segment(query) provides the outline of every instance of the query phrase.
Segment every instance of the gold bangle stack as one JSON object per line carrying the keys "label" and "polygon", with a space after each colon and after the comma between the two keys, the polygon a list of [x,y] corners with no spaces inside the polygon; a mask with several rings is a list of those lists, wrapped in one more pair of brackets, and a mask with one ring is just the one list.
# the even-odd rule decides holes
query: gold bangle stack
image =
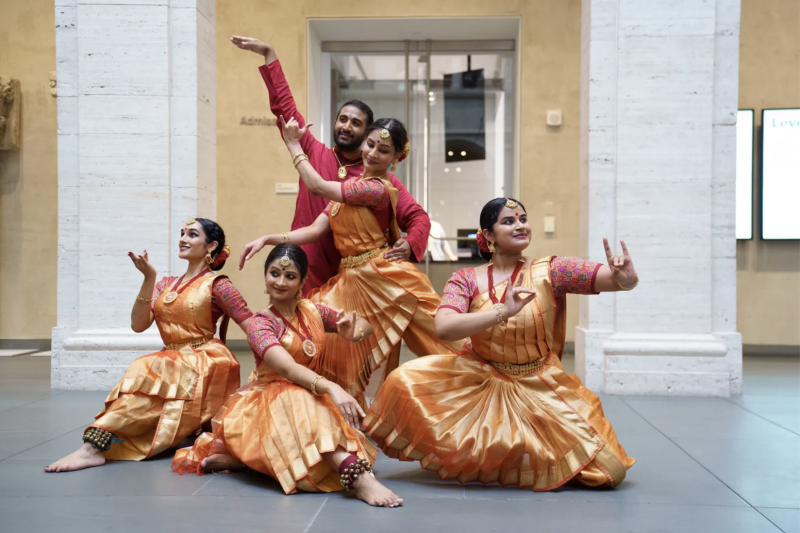
{"label": "gold bangle stack", "polygon": [[499,303],[492,305],[492,309],[494,309],[496,314],[497,322],[502,325],[506,325],[506,323],[504,319],[503,318],[502,313],[504,305],[500,303]]}
{"label": "gold bangle stack", "polygon": [[136,302],[147,303],[151,303],[155,300],[152,298],[144,298],[140,296],[138,298],[137,296]]}
{"label": "gold bangle stack", "polygon": [[614,280],[618,287],[623,291],[628,291],[632,290],[637,287],[639,282],[639,278],[637,274],[637,276],[635,282],[632,286],[623,286],[615,276]]}
{"label": "gold bangle stack", "polygon": [[301,162],[305,161],[309,161],[309,159],[307,155],[303,153],[302,153],[300,154],[299,154],[293,158],[293,164],[296,169]]}
{"label": "gold bangle stack", "polygon": [[324,376],[318,375],[313,381],[311,384],[311,388],[310,389],[312,393],[316,396],[322,396],[316,390],[316,386],[318,381],[325,378],[322,377]]}
{"label": "gold bangle stack", "polygon": [[291,238],[290,237],[289,232],[283,232],[281,233],[282,241],[283,243],[287,243],[291,242]]}

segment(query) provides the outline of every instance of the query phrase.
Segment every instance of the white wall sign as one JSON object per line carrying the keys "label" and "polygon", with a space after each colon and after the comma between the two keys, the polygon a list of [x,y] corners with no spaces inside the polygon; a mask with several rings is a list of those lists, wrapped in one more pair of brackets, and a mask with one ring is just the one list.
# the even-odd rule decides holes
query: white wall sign
{"label": "white wall sign", "polygon": [[735,233],[737,239],[752,239],[753,235],[752,223],[753,219],[753,182],[752,178],[753,160],[753,110],[739,110],[737,117],[736,185],[736,206]]}
{"label": "white wall sign", "polygon": [[800,209],[797,204],[800,197],[800,109],[775,109],[763,111],[762,119],[763,129],[762,180],[762,239],[800,239]]}

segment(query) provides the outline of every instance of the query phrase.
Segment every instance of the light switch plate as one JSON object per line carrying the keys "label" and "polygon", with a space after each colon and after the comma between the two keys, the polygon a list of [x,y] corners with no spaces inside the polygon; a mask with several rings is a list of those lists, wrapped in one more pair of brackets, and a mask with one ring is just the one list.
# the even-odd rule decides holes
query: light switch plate
{"label": "light switch plate", "polygon": [[295,182],[296,183],[275,183],[275,190],[276,194],[298,194],[299,190],[299,184]]}
{"label": "light switch plate", "polygon": [[555,231],[555,217],[553,216],[545,216],[544,219],[544,232],[547,233],[554,233]]}

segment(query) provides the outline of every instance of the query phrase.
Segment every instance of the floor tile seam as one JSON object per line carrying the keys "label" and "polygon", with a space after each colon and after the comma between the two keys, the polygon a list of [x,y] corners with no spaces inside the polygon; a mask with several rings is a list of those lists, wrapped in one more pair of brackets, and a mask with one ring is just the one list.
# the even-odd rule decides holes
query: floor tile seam
{"label": "floor tile seam", "polygon": [[[0,462],[2,462],[12,458],[27,451],[47,443],[62,437],[82,427],[86,427],[87,424],[84,423],[76,427],[45,441],[40,442],[30,447],[20,451],[6,458],[0,459]],[[29,460],[39,460],[33,458]]]}
{"label": "floor tile seam", "polygon": [[657,427],[623,399],[621,400],[625,403],[640,417],[660,433],[711,475],[738,497],[758,513],[766,520],[780,531],[785,531],[763,513],[718,476],[691,454],[688,452],[676,442]]}
{"label": "floor tile seam", "polygon": [[[654,506],[670,506],[689,507],[706,508],[704,507],[734,509],[743,509],[752,508],[752,505],[745,503],[741,505],[712,504],[692,503],[677,503],[650,501],[630,501],[608,500],[592,500],[570,499],[525,498],[502,498],[472,497],[468,500],[493,501],[530,501],[554,503],[587,504],[631,505]],[[405,498],[409,500],[414,498]]]}
{"label": "floor tile seam", "polygon": [[58,394],[53,394],[37,400],[23,404],[7,409],[0,411],[0,414],[4,413],[30,405],[52,398],[65,394],[68,391],[63,391]]}
{"label": "floor tile seam", "polygon": [[313,526],[317,518],[322,511],[329,498],[327,495],[319,507],[314,515],[302,533],[308,533]]}
{"label": "floor tile seam", "polygon": [[728,402],[751,414],[784,430],[796,436],[800,436],[800,434],[789,429],[773,421],[766,418],[760,414],[753,411],[733,401],[728,398],[725,398]]}
{"label": "floor tile seam", "polygon": [[190,496],[194,496],[193,497],[200,491],[204,488],[216,478],[216,476],[211,475],[213,476],[209,476],[209,479]]}
{"label": "floor tile seam", "polygon": [[800,507],[783,507],[763,506],[757,506],[757,508],[762,509],[772,509],[791,510],[795,510],[800,511]]}

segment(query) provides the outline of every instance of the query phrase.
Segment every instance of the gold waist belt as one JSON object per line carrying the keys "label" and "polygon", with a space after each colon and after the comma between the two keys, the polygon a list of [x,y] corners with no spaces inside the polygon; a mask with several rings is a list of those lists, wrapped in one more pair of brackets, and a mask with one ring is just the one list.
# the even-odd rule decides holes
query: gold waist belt
{"label": "gold waist belt", "polygon": [[342,259],[340,265],[341,268],[351,268],[363,265],[375,257],[381,254],[386,249],[385,247],[371,250],[367,252],[357,255],[349,256]]}
{"label": "gold waist belt", "polygon": [[209,337],[207,338],[195,339],[188,341],[180,343],[176,343],[168,344],[164,346],[164,350],[173,350],[177,351],[186,346],[190,346],[193,348],[197,348],[202,345],[213,340],[213,337]]}
{"label": "gold waist belt", "polygon": [[543,365],[543,357],[532,362],[524,364],[517,364],[505,362],[500,362],[488,361],[498,371],[507,375],[516,376],[525,375],[541,369]]}

